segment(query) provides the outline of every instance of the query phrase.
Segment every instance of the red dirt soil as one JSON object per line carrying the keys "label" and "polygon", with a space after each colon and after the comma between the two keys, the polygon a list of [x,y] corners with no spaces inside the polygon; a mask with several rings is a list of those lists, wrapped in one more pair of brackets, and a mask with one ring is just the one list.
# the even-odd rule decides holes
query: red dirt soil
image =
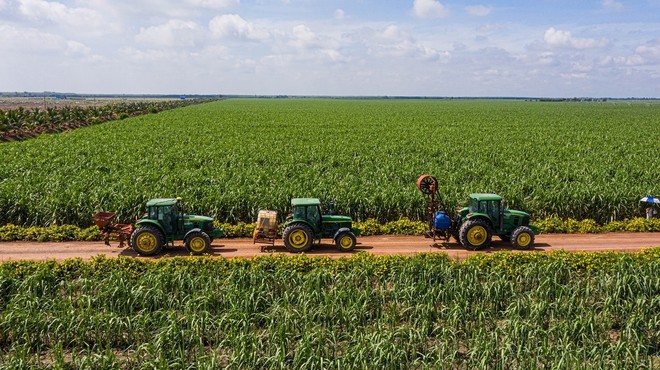
{"label": "red dirt soil", "polygon": [[[189,254],[180,242],[173,248],[168,248],[163,254],[153,257],[140,257],[130,247],[119,248],[117,242],[111,242],[111,246],[107,246],[102,242],[0,242],[0,261],[25,260],[61,260],[78,257],[88,259],[102,254],[108,257],[125,256],[144,258],[162,258],[168,256],[185,256]],[[546,252],[556,250],[564,250],[574,252],[614,251],[629,252],[660,246],[660,233],[605,233],[603,234],[545,234],[537,236],[534,248],[523,252]],[[480,251],[468,251],[453,241],[446,243],[439,241],[434,242],[421,236],[372,236],[358,238],[358,244],[354,253],[361,251],[377,255],[407,255],[425,252],[438,253],[445,253],[452,258],[463,259],[473,254],[513,250],[508,243],[494,239],[491,248]],[[212,244],[210,255],[226,257],[250,257],[269,254],[261,251],[261,244],[253,244],[251,239],[239,238],[237,239],[217,239]],[[351,253],[338,252],[330,240],[324,240],[322,245],[316,245],[306,254],[333,257],[350,256]],[[283,253],[293,255],[287,252],[281,240],[276,240],[275,247],[268,250],[273,253]]]}

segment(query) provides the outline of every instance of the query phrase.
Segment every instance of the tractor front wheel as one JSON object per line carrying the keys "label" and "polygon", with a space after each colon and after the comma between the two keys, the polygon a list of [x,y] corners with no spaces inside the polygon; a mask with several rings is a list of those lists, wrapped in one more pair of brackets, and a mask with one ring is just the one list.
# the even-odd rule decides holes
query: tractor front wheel
{"label": "tractor front wheel", "polygon": [[523,249],[528,249],[532,247],[534,243],[534,233],[531,228],[525,226],[521,226],[513,230],[511,237],[511,243],[514,248]]}
{"label": "tractor front wheel", "polygon": [[146,226],[141,226],[132,233],[130,239],[130,244],[137,253],[144,256],[151,256],[159,253],[165,243],[163,234],[160,230],[153,226],[145,225]]}
{"label": "tractor front wheel", "polygon": [[339,234],[335,239],[336,246],[339,251],[345,252],[349,252],[354,250],[356,245],[356,238],[354,234],[350,231],[344,231]]}
{"label": "tractor front wheel", "polygon": [[475,250],[487,247],[491,243],[492,234],[490,230],[490,227],[486,221],[478,219],[466,221],[460,228],[459,236],[461,244],[468,249]]}
{"label": "tractor front wheel", "polygon": [[196,231],[190,233],[185,240],[185,247],[191,254],[196,255],[200,255],[205,253],[209,250],[211,243],[210,237],[205,233],[200,231]]}
{"label": "tractor front wheel", "polygon": [[292,252],[296,253],[308,251],[311,248],[313,240],[313,232],[307,225],[300,223],[294,224],[287,226],[283,233],[283,239],[286,249]]}

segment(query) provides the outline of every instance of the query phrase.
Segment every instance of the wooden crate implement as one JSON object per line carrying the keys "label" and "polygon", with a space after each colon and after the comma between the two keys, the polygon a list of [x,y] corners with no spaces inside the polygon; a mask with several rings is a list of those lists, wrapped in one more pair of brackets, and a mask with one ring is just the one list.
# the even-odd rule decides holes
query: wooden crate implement
{"label": "wooden crate implement", "polygon": [[[253,233],[253,244],[259,243],[268,244],[273,247],[275,240],[278,236],[277,211],[268,210],[259,211],[255,229]],[[262,252],[268,247],[265,245],[260,248]]]}

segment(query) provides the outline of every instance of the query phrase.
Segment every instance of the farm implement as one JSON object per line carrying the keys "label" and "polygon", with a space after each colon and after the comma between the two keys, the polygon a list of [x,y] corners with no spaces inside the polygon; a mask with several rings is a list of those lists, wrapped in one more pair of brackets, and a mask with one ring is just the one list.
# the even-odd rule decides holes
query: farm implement
{"label": "farm implement", "polygon": [[186,248],[191,254],[199,255],[208,251],[213,239],[223,236],[223,230],[213,227],[213,218],[204,216],[183,214],[183,203],[181,198],[166,198],[162,199],[152,199],[146,203],[147,213],[133,224],[118,224],[112,223],[116,213],[110,212],[99,212],[94,215],[94,221],[101,231],[105,241],[109,245],[109,239],[118,239],[122,248],[127,240],[129,244],[138,254],[147,256],[157,254],[168,245],[173,247],[175,241],[183,241]]}
{"label": "farm implement", "polygon": [[419,177],[417,181],[417,187],[423,194],[427,202],[426,212],[428,221],[427,237],[448,241],[452,236],[462,245],[468,249],[474,250],[489,247],[493,235],[497,235],[501,240],[509,242],[514,248],[525,249],[531,248],[534,243],[534,236],[538,234],[538,228],[534,225],[529,223],[530,214],[520,211],[506,209],[506,203],[500,196],[495,194],[473,193],[468,195],[468,205],[457,208],[453,218],[447,213],[438,189],[438,182],[435,177],[426,174]]}
{"label": "farm implement", "polygon": [[112,223],[117,213],[111,212],[98,212],[93,215],[94,223],[99,229],[106,245],[110,245],[110,240],[116,240],[120,242],[119,247],[121,248],[125,247],[125,243],[130,237],[134,229],[133,224],[122,224]]}

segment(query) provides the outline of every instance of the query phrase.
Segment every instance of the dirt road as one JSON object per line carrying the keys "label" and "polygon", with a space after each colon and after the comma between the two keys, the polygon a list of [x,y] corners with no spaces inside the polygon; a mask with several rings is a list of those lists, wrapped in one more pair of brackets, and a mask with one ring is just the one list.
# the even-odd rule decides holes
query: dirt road
{"label": "dirt road", "polygon": [[[543,252],[556,250],[579,251],[634,251],[646,248],[660,246],[660,233],[607,233],[605,234],[571,234],[546,234],[537,236],[535,246],[531,251]],[[0,242],[0,261],[20,260],[25,259],[34,260],[63,259],[79,257],[86,259],[102,254],[108,257],[121,256],[139,257],[131,248],[118,248],[118,242],[111,242],[112,246],[107,246],[102,242]],[[509,244],[495,239],[491,248],[483,251],[468,251],[454,242],[447,243],[435,242],[420,236],[374,236],[358,238],[358,245],[355,251],[363,251],[378,255],[398,254],[403,255],[425,252],[447,253],[450,257],[461,259],[476,253],[491,253],[496,251],[511,250]],[[254,245],[251,239],[220,239],[213,242],[211,255],[227,257],[249,257],[267,254],[261,252],[261,245]],[[325,255],[335,257],[346,256],[351,254],[338,252],[332,244],[324,240],[324,244],[316,247],[307,254],[314,255]],[[187,256],[187,252],[182,245],[167,249],[161,256],[140,258],[162,258],[166,256]],[[276,240],[275,247],[270,250],[275,253],[288,253],[280,240]]]}

